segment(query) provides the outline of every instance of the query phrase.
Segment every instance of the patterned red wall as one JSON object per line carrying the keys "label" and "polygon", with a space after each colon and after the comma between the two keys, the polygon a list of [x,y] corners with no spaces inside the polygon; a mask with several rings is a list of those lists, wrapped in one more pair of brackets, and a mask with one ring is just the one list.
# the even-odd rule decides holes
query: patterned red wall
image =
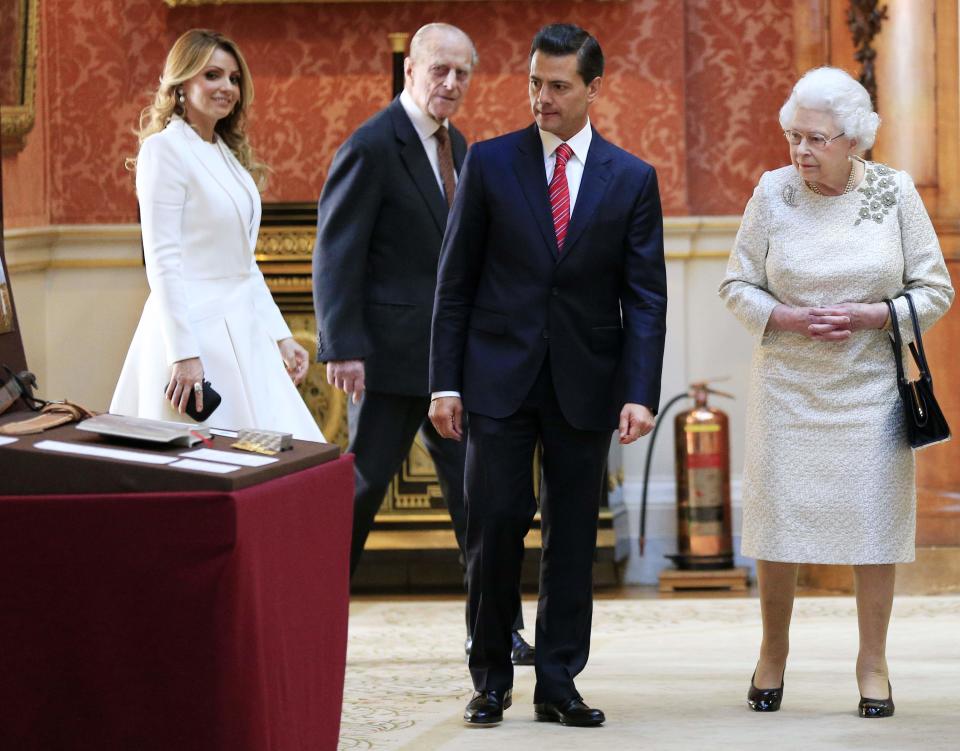
{"label": "patterned red wall", "polygon": [[691,214],[740,213],[762,171],[789,162],[788,150],[778,122],[779,110],[795,82],[792,42],[792,3],[783,0],[723,2],[712,0],[688,0],[686,37],[687,175]]}
{"label": "patterned red wall", "polygon": [[167,48],[183,30],[196,26],[216,28],[235,38],[248,58],[257,90],[252,129],[253,144],[275,171],[266,200],[315,200],[335,149],[355,126],[389,101],[389,31],[414,31],[422,23],[439,19],[458,24],[473,37],[482,59],[458,123],[470,138],[483,138],[526,125],[530,119],[526,95],[526,65],[530,37],[540,25],[560,19],[580,23],[598,36],[609,62],[602,97],[594,111],[594,123],[607,137],[654,164],[659,171],[665,211],[670,214],[739,213],[761,170],[782,164],[786,158],[774,116],[792,82],[791,5],[787,0],[741,0],[719,3],[708,0],[626,0],[611,2],[455,2],[343,4],[235,5],[170,9],[160,0],[46,0],[42,3],[45,111],[44,144],[29,146],[33,153],[3,160],[5,196],[28,171],[17,169],[17,160],[46,161],[45,208],[16,202],[7,213],[8,227],[27,224],[44,215],[53,223],[135,222],[136,210],[131,178],[123,169],[123,158],[136,150],[132,128],[159,75]]}

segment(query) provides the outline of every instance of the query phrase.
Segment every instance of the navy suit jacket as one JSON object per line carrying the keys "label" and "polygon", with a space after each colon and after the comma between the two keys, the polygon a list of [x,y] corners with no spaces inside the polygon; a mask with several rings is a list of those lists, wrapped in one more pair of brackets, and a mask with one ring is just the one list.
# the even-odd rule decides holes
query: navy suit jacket
{"label": "navy suit jacket", "polygon": [[529,393],[547,355],[559,404],[568,423],[581,430],[615,429],[624,402],[643,404],[655,412],[658,407],[665,335],[666,291],[661,207],[655,171],[650,165],[608,142],[594,130],[564,248],[558,252],[551,214],[541,138],[534,124],[526,129],[473,145],[467,154],[442,246],[432,325],[430,391],[460,391],[466,410],[499,419],[515,412]]}
{"label": "navy suit jacket", "polygon": [[[314,303],[317,319],[319,361],[365,359],[366,387],[371,391],[427,397],[431,318],[440,248],[450,210],[419,136],[400,102],[396,100],[360,126],[336,152],[319,201],[317,234],[313,260]],[[464,137],[451,124],[450,135],[455,167],[459,172],[467,149]]]}

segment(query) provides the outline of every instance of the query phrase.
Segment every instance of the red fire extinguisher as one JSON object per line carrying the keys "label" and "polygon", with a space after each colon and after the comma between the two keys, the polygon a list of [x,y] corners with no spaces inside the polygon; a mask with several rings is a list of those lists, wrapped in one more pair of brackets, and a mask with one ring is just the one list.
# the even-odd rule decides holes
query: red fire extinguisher
{"label": "red fire extinguisher", "polygon": [[677,554],[668,556],[681,569],[724,569],[733,567],[733,554],[731,524],[729,422],[727,414],[708,405],[708,394],[732,398],[731,394],[712,389],[705,381],[691,384],[689,390],[672,398],[662,410],[648,447],[645,469],[641,514],[640,553],[644,551],[647,491],[654,442],[657,431],[670,407],[681,399],[690,398],[695,402],[691,408],[678,414],[675,419],[675,464],[677,487]]}

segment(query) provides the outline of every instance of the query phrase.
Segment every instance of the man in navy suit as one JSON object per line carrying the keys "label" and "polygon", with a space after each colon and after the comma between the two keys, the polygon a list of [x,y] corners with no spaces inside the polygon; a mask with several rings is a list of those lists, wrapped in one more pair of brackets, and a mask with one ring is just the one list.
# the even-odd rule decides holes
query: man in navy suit
{"label": "man in navy suit", "polygon": [[535,719],[582,726],[602,725],[604,712],[586,705],[573,683],[588,658],[592,611],[592,567],[605,463],[612,431],[618,429],[620,442],[627,445],[652,430],[659,397],[665,333],[666,288],[659,193],[654,168],[600,137],[587,116],[601,89],[604,56],[596,39],[575,25],[555,24],[538,31],[530,52],[529,92],[535,125],[473,146],[468,153],[442,246],[432,328],[430,382],[432,397],[430,417],[440,435],[459,441],[468,423],[465,488],[469,607],[474,641],[469,663],[475,691],[463,717],[468,724],[495,724],[511,704],[513,669],[510,661],[511,625],[516,608],[523,541],[536,511],[531,463],[537,442],[542,446],[543,481],[540,502],[543,546],[536,634]]}

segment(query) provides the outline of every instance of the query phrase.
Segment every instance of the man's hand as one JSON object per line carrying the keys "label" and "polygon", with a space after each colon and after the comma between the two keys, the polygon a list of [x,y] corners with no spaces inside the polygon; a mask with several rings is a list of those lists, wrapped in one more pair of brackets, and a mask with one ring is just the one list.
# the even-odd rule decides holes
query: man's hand
{"label": "man's hand", "polygon": [[344,360],[342,361],[331,361],[327,363],[327,382],[333,386],[344,391],[347,395],[352,397],[355,404],[359,402],[365,388],[365,369],[363,360]]}
{"label": "man's hand", "polygon": [[653,430],[655,423],[655,418],[651,411],[643,405],[632,403],[626,403],[620,413],[619,434],[619,441],[621,445],[627,445],[648,434]]}
{"label": "man's hand", "polygon": [[462,422],[463,406],[460,397],[450,396],[434,398],[430,405],[428,415],[438,433],[445,438],[461,441],[463,436],[462,429]]}

